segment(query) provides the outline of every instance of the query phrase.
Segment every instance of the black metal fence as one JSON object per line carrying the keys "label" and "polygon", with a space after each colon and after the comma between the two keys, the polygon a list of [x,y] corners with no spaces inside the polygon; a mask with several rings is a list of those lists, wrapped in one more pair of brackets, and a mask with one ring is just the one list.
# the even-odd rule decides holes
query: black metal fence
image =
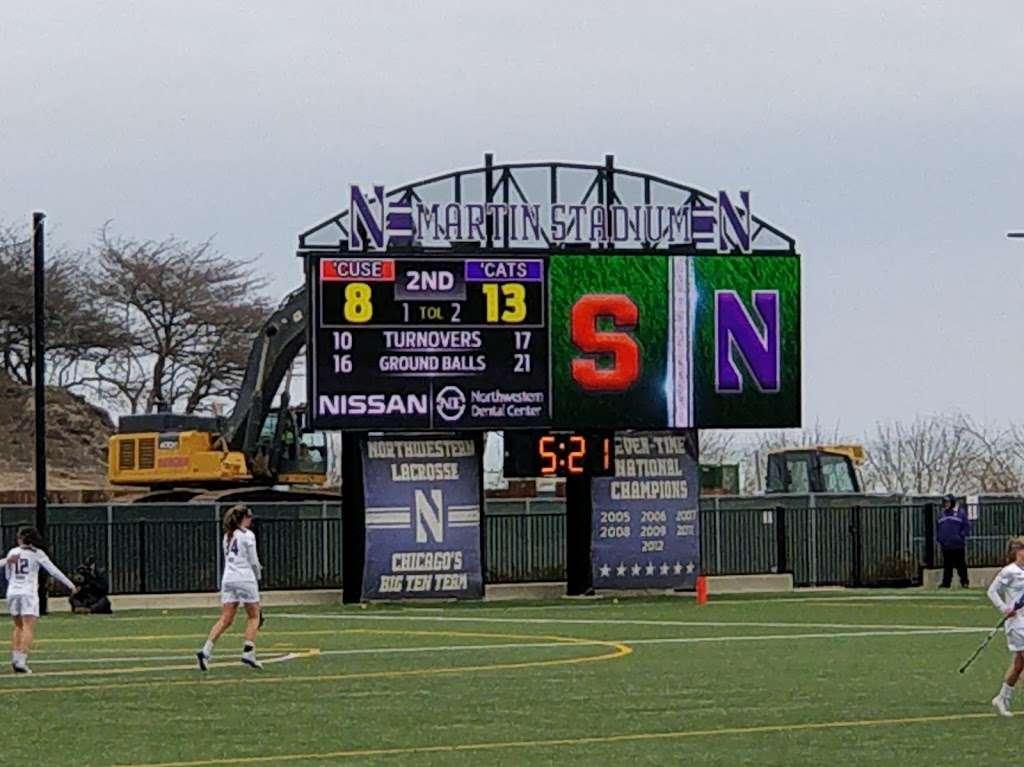
{"label": "black metal fence", "polygon": [[[792,573],[795,585],[893,586],[920,583],[922,568],[937,566],[942,560],[933,532],[940,511],[934,503],[867,506],[729,508],[706,502],[700,512],[702,571],[709,575]],[[108,573],[113,594],[213,591],[218,587],[221,566],[218,509],[175,509],[170,519],[154,517],[152,510],[141,516],[125,507],[67,507],[47,529],[55,560],[70,573],[91,554]],[[341,509],[328,503],[299,507],[263,507],[258,510],[255,528],[265,572],[264,589],[338,588],[342,579]],[[561,499],[491,499],[483,517],[485,580],[490,583],[557,581],[565,578],[565,506]],[[1001,566],[1008,538],[1024,532],[1024,499],[984,501],[969,508],[973,528],[967,551],[970,566]],[[3,545],[12,546],[24,509],[0,508],[0,533]]]}

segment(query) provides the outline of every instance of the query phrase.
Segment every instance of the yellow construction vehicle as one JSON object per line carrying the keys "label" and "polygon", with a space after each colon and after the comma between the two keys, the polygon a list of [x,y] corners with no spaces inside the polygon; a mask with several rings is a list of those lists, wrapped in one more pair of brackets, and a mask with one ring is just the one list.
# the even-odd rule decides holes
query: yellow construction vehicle
{"label": "yellow construction vehicle", "polygon": [[337,496],[319,488],[326,482],[328,459],[327,444],[323,434],[305,432],[305,408],[291,408],[286,385],[277,409],[270,406],[306,339],[306,292],[301,289],[292,292],[265,324],[252,349],[234,410],[224,418],[162,412],[121,417],[117,432],[108,442],[108,480],[115,485],[147,486],[151,491],[143,500],[183,500],[211,497],[253,500],[280,499],[282,492],[273,486],[289,485],[288,498]]}
{"label": "yellow construction vehicle", "polygon": [[786,448],[768,451],[765,492],[769,494],[792,493],[859,493],[863,490],[857,468],[867,459],[863,445],[822,445],[810,447]]}

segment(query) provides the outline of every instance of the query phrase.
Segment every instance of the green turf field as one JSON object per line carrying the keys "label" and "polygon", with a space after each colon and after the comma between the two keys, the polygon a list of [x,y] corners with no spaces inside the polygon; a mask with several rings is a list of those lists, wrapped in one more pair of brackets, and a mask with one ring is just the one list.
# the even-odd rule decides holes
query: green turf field
{"label": "green turf field", "polygon": [[998,617],[981,593],[863,592],[721,599],[699,608],[689,599],[571,601],[537,604],[272,610],[259,647],[268,667],[257,673],[235,662],[241,639],[235,631],[221,642],[211,671],[201,678],[191,659],[215,615],[212,611],[135,612],[106,617],[55,615],[42,619],[31,663],[36,674],[0,679],[4,708],[5,756],[30,758],[34,765],[512,765],[969,765],[998,764],[1017,755],[1024,719],[999,719],[989,707],[1008,657],[1001,635],[965,676],[956,671]]}

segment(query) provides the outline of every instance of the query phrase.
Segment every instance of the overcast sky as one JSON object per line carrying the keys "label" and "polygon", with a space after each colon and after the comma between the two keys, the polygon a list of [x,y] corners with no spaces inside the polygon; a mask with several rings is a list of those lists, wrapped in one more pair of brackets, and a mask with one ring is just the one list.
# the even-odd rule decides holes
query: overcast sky
{"label": "overcast sky", "polygon": [[713,190],[751,188],[754,213],[794,235],[803,254],[804,418],[856,432],[879,419],[958,410],[987,420],[1023,419],[1024,241],[1005,238],[1008,229],[1024,229],[1024,4],[1005,2],[614,2],[202,2],[5,2],[0,13],[0,221],[25,221],[33,208],[46,210],[54,240],[84,245],[107,218],[119,233],[144,238],[214,238],[219,250],[236,257],[256,257],[277,295],[300,283],[296,234],[346,206],[346,186],[354,181],[396,184],[480,162],[485,150],[502,160],[571,160],[597,162],[612,151],[620,164]]}

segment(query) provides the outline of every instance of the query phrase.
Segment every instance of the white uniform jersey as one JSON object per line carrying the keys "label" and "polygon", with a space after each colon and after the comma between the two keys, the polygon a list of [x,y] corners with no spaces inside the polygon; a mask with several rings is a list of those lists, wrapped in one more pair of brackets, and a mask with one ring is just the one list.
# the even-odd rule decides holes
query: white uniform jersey
{"label": "white uniform jersey", "polygon": [[74,590],[74,585],[51,561],[45,552],[28,546],[11,548],[6,557],[7,598],[22,596],[26,597],[35,596],[38,592],[38,575],[40,567],[44,568],[49,574],[58,580],[70,590]]}
{"label": "white uniform jersey", "polygon": [[224,570],[221,584],[236,583],[255,583],[261,578],[261,565],[258,558],[255,536],[250,530],[238,529],[231,536],[225,535],[223,540],[224,562]]}
{"label": "white uniform jersey", "polygon": [[[1001,612],[1008,610],[1024,595],[1024,569],[1015,563],[1011,563],[1002,569],[992,582],[988,590],[988,597]],[[1008,620],[1005,625],[1007,631],[1024,631],[1024,608],[1013,618]]]}

